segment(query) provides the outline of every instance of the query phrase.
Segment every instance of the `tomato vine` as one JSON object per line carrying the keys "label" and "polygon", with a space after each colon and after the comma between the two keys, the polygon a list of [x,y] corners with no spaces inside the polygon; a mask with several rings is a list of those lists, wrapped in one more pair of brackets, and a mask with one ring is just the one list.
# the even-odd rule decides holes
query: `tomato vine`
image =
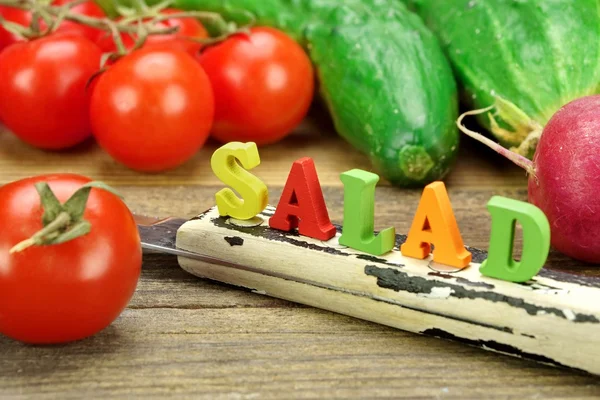
{"label": "tomato vine", "polygon": [[[76,7],[89,0],[76,0],[59,5],[38,0],[0,0],[0,7],[12,7],[30,12],[32,16],[30,26],[25,26],[6,20],[0,13],[0,26],[13,34],[26,40],[30,40],[46,36],[55,32],[64,21],[70,21],[85,26],[108,32],[111,36],[117,51],[106,55],[103,61],[119,58],[142,47],[150,35],[158,35],[173,34],[179,32],[179,26],[166,26],[164,22],[172,19],[191,18],[197,19],[204,24],[209,22],[218,34],[207,38],[200,38],[183,36],[179,38],[206,45],[218,43],[237,33],[247,32],[254,23],[254,16],[248,12],[244,12],[249,22],[241,26],[226,20],[218,13],[203,11],[184,11],[173,13],[163,13],[171,4],[170,0],[151,6],[146,5],[142,0],[135,0],[133,9],[118,5],[117,12],[122,16],[117,19],[94,17],[71,11]],[[121,36],[122,33],[135,36],[135,43],[131,49],[127,49]]]}

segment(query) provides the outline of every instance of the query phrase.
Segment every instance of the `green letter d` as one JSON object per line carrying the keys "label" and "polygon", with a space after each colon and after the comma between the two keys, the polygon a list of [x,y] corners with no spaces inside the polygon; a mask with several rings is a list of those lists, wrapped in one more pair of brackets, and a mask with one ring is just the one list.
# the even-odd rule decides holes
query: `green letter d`
{"label": "green letter d", "polygon": [[[486,205],[492,216],[492,225],[489,246],[488,258],[481,264],[480,274],[490,277],[515,282],[524,282],[536,275],[546,262],[550,247],[550,226],[547,218],[541,210],[532,204],[494,195]],[[521,224],[523,231],[523,248],[520,262],[514,261],[512,253],[516,221]]]}

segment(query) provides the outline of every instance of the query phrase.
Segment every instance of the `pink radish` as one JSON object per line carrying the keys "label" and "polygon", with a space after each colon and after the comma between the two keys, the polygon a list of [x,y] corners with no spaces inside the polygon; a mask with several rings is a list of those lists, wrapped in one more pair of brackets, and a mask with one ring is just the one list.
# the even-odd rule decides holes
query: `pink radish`
{"label": "pink radish", "polygon": [[503,147],[487,138],[462,126],[460,121],[466,115],[487,111],[492,108],[466,113],[457,121],[459,128],[468,135],[484,143],[526,170],[528,174],[528,201],[541,209],[548,218],[551,228],[551,243],[555,249],[574,259],[591,263],[600,263],[600,96],[587,96],[572,101],[561,108],[544,127],[535,151],[532,161]]}

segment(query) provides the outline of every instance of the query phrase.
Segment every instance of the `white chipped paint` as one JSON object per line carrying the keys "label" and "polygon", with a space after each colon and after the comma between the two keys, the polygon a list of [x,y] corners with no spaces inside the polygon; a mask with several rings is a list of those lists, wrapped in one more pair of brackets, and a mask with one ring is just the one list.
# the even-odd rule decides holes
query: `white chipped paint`
{"label": "white chipped paint", "polygon": [[444,264],[434,262],[432,258],[428,263],[428,268],[434,271],[448,274],[457,273],[470,266],[471,264],[461,268],[458,268]]}
{"label": "white chipped paint", "polygon": [[433,287],[430,293],[419,293],[418,296],[420,297],[424,297],[434,299],[447,299],[453,293],[453,289],[449,287]]}
{"label": "white chipped paint", "polygon": [[576,318],[575,314],[572,310],[568,309],[563,309],[562,311],[566,318],[570,321],[574,321]]}
{"label": "white chipped paint", "polygon": [[336,235],[327,241],[321,241],[321,244],[325,245],[325,246],[337,249],[344,249],[348,247],[339,243],[339,239],[342,235],[338,232]]}
{"label": "white chipped paint", "polygon": [[258,216],[256,216],[252,218],[247,220],[241,220],[233,218],[229,218],[228,221],[231,224],[240,227],[246,228],[250,227],[254,227],[262,225],[264,221],[264,219]]}

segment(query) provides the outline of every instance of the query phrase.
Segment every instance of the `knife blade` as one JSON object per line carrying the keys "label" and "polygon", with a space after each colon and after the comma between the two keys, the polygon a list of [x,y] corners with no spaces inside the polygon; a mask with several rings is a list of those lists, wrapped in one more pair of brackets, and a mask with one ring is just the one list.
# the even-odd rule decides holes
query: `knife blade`
{"label": "knife blade", "polygon": [[204,256],[200,254],[183,250],[176,247],[175,240],[176,231],[187,221],[184,219],[172,217],[162,218],[155,218],[143,215],[134,214],[134,219],[137,223],[141,241],[142,249],[160,252],[168,254],[196,259],[209,262],[217,262],[222,261]]}

